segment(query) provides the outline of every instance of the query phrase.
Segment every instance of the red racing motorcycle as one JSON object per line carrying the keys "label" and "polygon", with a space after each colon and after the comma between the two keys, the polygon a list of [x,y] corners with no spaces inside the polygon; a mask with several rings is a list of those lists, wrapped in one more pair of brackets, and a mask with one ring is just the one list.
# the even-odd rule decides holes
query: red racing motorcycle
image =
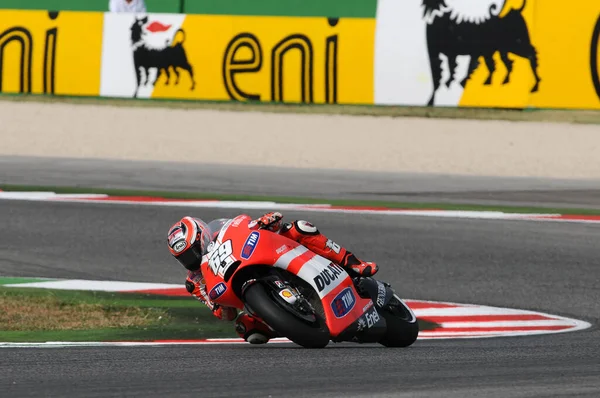
{"label": "red racing motorcycle", "polygon": [[242,215],[230,220],[214,220],[208,226],[217,236],[209,245],[201,267],[210,299],[219,305],[238,308],[260,319],[279,334],[286,337],[298,345],[309,348],[323,348],[331,341],[337,342],[378,343],[390,347],[405,347],[414,343],[419,333],[417,319],[412,311],[387,283],[370,278],[353,278],[340,266],[314,253],[293,240],[267,230],[251,230],[248,225],[251,220],[250,216]]}

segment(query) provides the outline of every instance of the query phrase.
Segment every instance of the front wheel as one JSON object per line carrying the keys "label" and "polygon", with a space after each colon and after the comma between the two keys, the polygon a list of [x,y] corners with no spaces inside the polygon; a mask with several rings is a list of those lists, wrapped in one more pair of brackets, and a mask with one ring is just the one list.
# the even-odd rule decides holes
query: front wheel
{"label": "front wheel", "polygon": [[273,296],[272,298],[266,288],[260,283],[254,283],[245,290],[244,297],[245,301],[255,314],[262,319],[272,328],[295,343],[306,348],[323,348],[329,343],[330,337],[329,330],[322,320],[317,316],[317,322],[311,324],[299,319],[279,304]]}
{"label": "front wheel", "polygon": [[419,331],[419,326],[416,318],[414,314],[410,309],[399,297],[394,294],[388,305],[378,311],[385,318],[387,326],[386,335],[378,342],[387,347],[406,347],[412,345],[417,339]]}

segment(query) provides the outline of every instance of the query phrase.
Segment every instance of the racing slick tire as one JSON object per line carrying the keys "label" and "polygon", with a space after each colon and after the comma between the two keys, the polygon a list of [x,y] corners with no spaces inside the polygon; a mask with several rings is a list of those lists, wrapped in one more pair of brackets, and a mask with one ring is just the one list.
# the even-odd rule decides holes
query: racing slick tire
{"label": "racing slick tire", "polygon": [[419,332],[419,327],[417,319],[414,314],[401,300],[397,299],[395,305],[385,308],[379,310],[379,313],[385,318],[387,326],[386,335],[378,342],[387,347],[407,347],[413,344],[417,339]]}
{"label": "racing slick tire", "polygon": [[281,335],[286,337],[295,343],[306,348],[322,348],[328,345],[330,338],[329,330],[322,320],[318,319],[316,324],[310,325],[294,316],[292,313],[283,308],[272,299],[265,288],[261,283],[254,283],[245,290],[244,295],[244,299],[253,312]]}

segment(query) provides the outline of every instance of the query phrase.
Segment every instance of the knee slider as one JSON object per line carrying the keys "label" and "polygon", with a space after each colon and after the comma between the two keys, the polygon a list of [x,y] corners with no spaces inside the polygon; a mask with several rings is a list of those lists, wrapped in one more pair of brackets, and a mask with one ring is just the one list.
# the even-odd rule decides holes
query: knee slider
{"label": "knee slider", "polygon": [[299,232],[305,235],[319,235],[320,233],[316,227],[311,223],[307,221],[303,220],[296,220],[298,221],[294,221],[294,225]]}
{"label": "knee slider", "polygon": [[192,294],[194,292],[195,288],[195,284],[189,280],[185,282],[185,286],[188,293]]}

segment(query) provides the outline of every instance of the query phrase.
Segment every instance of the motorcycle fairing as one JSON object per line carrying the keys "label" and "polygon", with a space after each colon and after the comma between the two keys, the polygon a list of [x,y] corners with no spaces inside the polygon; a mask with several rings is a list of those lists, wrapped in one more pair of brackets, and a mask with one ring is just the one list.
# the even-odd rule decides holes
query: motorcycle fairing
{"label": "motorcycle fairing", "polygon": [[[297,246],[285,253],[275,262],[274,266],[290,271],[311,285],[321,299],[326,317],[326,322],[332,336],[336,336],[341,333],[374,304],[372,301],[359,296],[350,277],[342,267],[310,251],[305,247],[293,241]],[[335,298],[347,288],[350,292],[354,301],[353,306],[342,317],[337,317],[333,307]],[[290,266],[297,258],[305,261],[294,268]],[[295,268],[299,271],[294,272]]]}
{"label": "motorcycle fairing", "polygon": [[[226,223],[218,235],[211,251],[217,250],[224,242],[231,241],[232,253],[227,256],[227,262],[231,265],[233,260],[242,262],[236,266],[236,273],[244,268],[254,266],[270,266],[284,269],[304,280],[313,287],[321,300],[326,318],[326,322],[332,337],[339,335],[373,306],[373,302],[369,299],[362,298],[355,289],[353,281],[343,268],[316,254],[297,242],[278,234],[263,230],[253,231],[248,228],[250,216],[242,215]],[[213,267],[209,267],[209,258],[212,252],[204,258],[201,268],[206,281],[206,286],[209,290],[222,281],[226,270],[221,267],[214,267],[216,260],[212,261]],[[333,301],[340,292],[346,288],[350,289],[356,301],[353,307],[340,318],[336,317],[332,305]],[[214,301],[223,306],[242,308],[243,304],[232,288],[227,290]],[[252,255],[249,260],[244,260],[241,255],[245,243],[250,234],[255,232],[259,234],[256,246]],[[217,270],[216,274],[213,269]]]}

